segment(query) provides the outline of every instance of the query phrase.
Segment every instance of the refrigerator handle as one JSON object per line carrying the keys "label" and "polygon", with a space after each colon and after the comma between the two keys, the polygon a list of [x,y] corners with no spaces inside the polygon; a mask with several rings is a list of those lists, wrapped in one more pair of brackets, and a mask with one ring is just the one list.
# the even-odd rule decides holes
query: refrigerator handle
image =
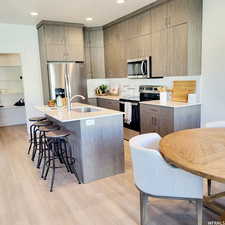
{"label": "refrigerator handle", "polygon": [[69,81],[69,77],[67,73],[64,74],[65,78],[65,82],[66,90],[67,103],[67,107],[70,107],[71,91],[71,86]]}

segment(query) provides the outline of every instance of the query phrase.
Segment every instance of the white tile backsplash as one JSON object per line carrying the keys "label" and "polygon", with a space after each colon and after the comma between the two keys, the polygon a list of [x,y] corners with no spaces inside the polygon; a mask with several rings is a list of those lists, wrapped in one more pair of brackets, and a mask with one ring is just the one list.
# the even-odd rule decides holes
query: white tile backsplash
{"label": "white tile backsplash", "polygon": [[109,87],[113,85],[119,85],[120,89],[120,95],[122,96],[133,95],[138,96],[139,94],[139,86],[142,85],[162,85],[172,89],[173,85],[173,81],[176,80],[196,80],[197,88],[196,92],[197,96],[197,100],[200,101],[200,95],[201,81],[201,77],[200,75],[198,76],[183,76],[167,77],[160,79],[131,79],[123,78],[119,79],[115,78],[111,79],[91,79],[87,80],[88,97],[90,98],[95,97],[95,89],[102,84],[105,84],[109,86]]}

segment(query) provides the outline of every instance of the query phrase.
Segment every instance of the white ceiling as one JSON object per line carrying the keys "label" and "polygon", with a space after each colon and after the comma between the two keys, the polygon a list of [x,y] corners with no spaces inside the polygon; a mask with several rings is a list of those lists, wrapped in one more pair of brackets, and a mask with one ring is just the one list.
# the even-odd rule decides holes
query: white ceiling
{"label": "white ceiling", "polygon": [[[82,23],[88,26],[97,26],[104,25],[122,16],[126,15],[151,3],[157,0],[128,0],[123,4],[117,4],[115,0],[0,0],[1,5],[0,10],[0,23],[27,24],[36,24],[43,19],[48,20],[52,20],[69,22]],[[36,18],[31,17],[29,13],[33,11],[40,13]],[[88,17],[92,17],[94,21],[88,22],[84,19]]]}

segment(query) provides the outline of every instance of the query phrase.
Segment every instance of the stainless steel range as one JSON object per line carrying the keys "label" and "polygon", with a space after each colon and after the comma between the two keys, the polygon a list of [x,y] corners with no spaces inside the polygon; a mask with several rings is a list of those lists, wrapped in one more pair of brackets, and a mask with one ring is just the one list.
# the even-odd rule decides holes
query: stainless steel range
{"label": "stainless steel range", "polygon": [[[139,96],[128,97],[124,97],[120,99],[120,111],[127,113],[131,113],[130,118],[130,119],[128,122],[126,118],[130,116],[125,115],[124,120],[124,127],[137,131],[140,131],[140,102],[144,101],[159,100],[160,98],[160,94],[158,89],[163,86],[161,86],[144,85],[139,87]],[[132,108],[129,110],[127,110],[127,105]]]}

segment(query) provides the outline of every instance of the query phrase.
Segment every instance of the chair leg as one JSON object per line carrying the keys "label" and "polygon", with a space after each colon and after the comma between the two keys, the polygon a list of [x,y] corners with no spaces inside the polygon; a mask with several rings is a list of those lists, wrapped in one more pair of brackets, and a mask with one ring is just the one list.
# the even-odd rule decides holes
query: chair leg
{"label": "chair leg", "polygon": [[40,169],[40,167],[42,160],[43,156],[44,146],[43,147],[44,143],[43,140],[44,142],[44,132],[43,135],[41,131],[40,133],[39,138],[39,151],[37,164],[37,168]]}
{"label": "chair leg", "polygon": [[199,200],[196,200],[196,205],[197,219],[197,225],[202,225],[203,223],[202,222],[203,218],[202,214],[203,206],[203,202],[200,198]]}
{"label": "chair leg", "polygon": [[149,215],[149,211],[148,208],[149,210],[148,204],[149,206],[148,195],[141,191],[140,192],[140,215],[141,225],[150,225]]}
{"label": "chair leg", "polygon": [[211,185],[212,183],[210,179],[208,179],[207,182],[208,192],[208,196],[212,195],[211,194]]}
{"label": "chair leg", "polygon": [[38,151],[38,146],[37,135],[38,129],[35,129],[34,132],[34,138],[33,136],[34,140],[34,144],[33,149],[32,156],[33,157],[31,158],[33,162],[34,160],[36,155],[37,149]]}
{"label": "chair leg", "polygon": [[33,143],[33,129],[34,125],[31,125],[30,128],[30,145],[27,153],[29,156]]}
{"label": "chair leg", "polygon": [[[45,181],[47,178],[47,174],[48,176],[49,169],[51,165],[51,154],[50,153],[53,147],[52,147],[54,143],[53,144],[52,142],[48,144],[47,152],[48,156],[46,156],[47,159],[45,164],[47,164],[47,168],[46,171],[44,171],[43,170],[43,175],[44,173],[45,172],[45,175],[43,176]],[[43,168],[44,170],[45,170],[45,168]]]}
{"label": "chair leg", "polygon": [[53,190],[54,181],[55,177],[55,151],[57,147],[57,143],[54,143],[54,146],[52,152],[52,176],[51,183],[50,192],[54,191]]}

